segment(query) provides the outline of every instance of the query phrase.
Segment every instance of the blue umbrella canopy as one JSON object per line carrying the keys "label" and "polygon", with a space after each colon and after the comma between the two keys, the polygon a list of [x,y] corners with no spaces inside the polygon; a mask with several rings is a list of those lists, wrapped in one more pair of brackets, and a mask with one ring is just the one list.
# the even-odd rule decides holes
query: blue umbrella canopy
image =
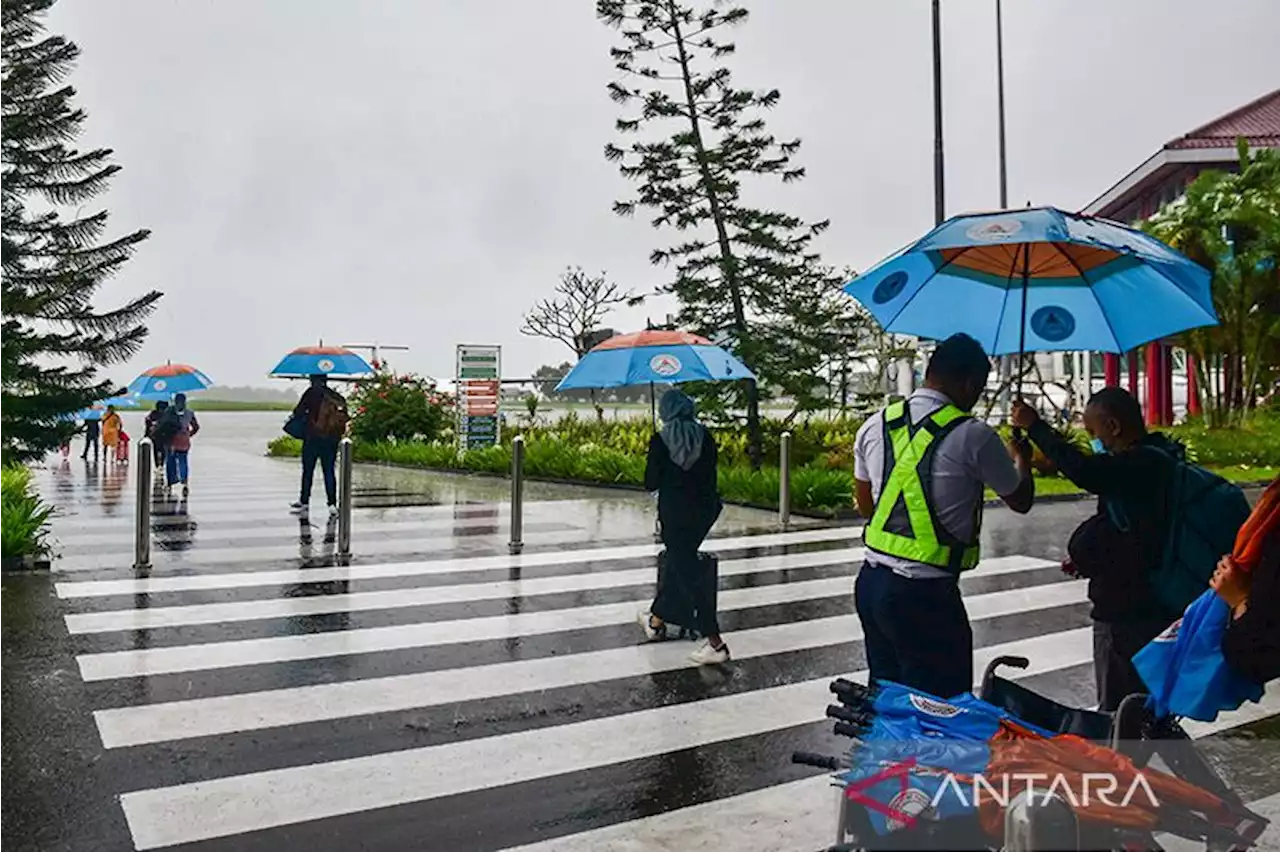
{"label": "blue umbrella canopy", "polygon": [[587,353],[556,387],[556,391],[583,388],[604,388],[653,383],[677,383],[691,381],[724,381],[755,378],[754,374],[732,355],[705,338],[681,331],[647,330],[634,333],[615,336],[599,344]]}
{"label": "blue umbrella canopy", "polygon": [[1035,351],[1094,350],[1119,353],[1178,332],[1219,322],[1210,293],[1211,273],[1153,237],[1114,222],[1048,208],[957,216],[943,223],[926,236],[847,284],[844,290],[861,301],[886,331],[937,340],[962,331],[978,340],[990,356]]}
{"label": "blue umbrella canopy", "polygon": [[162,365],[148,369],[136,378],[128,387],[128,393],[137,399],[146,400],[167,400],[177,393],[189,393],[203,390],[212,385],[212,380],[201,371],[191,365],[167,363]]}
{"label": "blue umbrella canopy", "polygon": [[327,347],[322,345],[302,347],[293,350],[285,356],[269,374],[274,377],[297,378],[320,374],[327,375],[368,375],[374,372],[373,367],[359,355],[343,347]]}

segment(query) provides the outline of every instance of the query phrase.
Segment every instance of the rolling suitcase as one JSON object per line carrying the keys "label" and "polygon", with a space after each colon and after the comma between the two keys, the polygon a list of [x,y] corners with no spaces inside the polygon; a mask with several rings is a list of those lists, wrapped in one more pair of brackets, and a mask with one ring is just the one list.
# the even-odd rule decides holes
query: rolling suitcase
{"label": "rolling suitcase", "polygon": [[[655,597],[655,607],[659,599],[663,601],[662,609],[669,617],[664,617],[665,622],[679,628],[678,639],[701,639],[696,629],[695,603],[687,589],[680,588],[679,584],[671,585],[667,572],[667,554],[665,548],[657,555],[657,593]],[[699,551],[698,556],[699,569],[695,580],[702,588],[706,599],[714,612],[717,606],[718,580],[718,558],[713,554]]]}

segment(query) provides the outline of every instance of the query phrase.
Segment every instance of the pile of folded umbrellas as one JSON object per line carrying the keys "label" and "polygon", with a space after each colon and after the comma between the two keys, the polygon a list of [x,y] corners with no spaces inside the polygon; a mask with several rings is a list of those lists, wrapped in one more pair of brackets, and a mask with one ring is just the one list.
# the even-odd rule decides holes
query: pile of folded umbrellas
{"label": "pile of folded umbrellas", "polygon": [[1058,734],[1021,721],[1006,711],[969,693],[945,699],[882,680],[868,686],[837,678],[830,686],[839,702],[826,708],[837,734],[855,739],[837,779],[849,800],[862,806],[875,833],[882,836],[915,828],[924,821],[975,820],[995,846],[1002,840],[1005,811],[1012,797],[1026,790],[1033,795],[1052,795],[1070,804],[1083,831],[1103,829],[1138,835],[1166,832],[1189,838],[1247,847],[1268,823],[1243,807],[1169,773],[1137,765],[1126,754],[1072,734]]}

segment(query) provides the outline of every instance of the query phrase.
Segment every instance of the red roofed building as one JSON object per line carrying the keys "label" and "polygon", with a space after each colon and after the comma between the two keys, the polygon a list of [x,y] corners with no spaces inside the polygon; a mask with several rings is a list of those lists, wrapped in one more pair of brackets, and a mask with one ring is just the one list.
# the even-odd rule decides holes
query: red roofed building
{"label": "red roofed building", "polygon": [[[1238,168],[1237,139],[1242,138],[1253,148],[1280,148],[1280,90],[1279,88],[1169,142],[1084,208],[1082,212],[1126,223],[1142,220],[1157,212],[1161,205],[1177,199],[1201,172],[1211,169],[1233,171]],[[1146,347],[1145,394],[1139,390],[1139,360],[1137,351],[1128,353],[1128,383],[1130,390],[1143,398],[1148,422],[1156,425],[1172,423],[1173,419],[1173,355],[1169,344],[1152,343]],[[1120,359],[1108,354],[1103,361],[1107,385],[1120,385]],[[1199,413],[1193,371],[1187,371],[1187,408],[1190,413]]]}

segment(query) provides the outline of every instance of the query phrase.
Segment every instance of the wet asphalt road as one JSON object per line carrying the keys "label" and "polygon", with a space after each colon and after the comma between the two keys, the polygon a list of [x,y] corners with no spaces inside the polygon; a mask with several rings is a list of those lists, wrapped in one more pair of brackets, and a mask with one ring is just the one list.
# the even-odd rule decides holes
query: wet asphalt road
{"label": "wet asphalt road", "polygon": [[[143,573],[131,569],[131,472],[57,464],[40,475],[42,488],[66,511],[55,528],[64,552],[51,575],[5,575],[3,584],[4,840],[14,849],[404,850],[409,849],[815,849],[831,840],[832,799],[812,770],[789,765],[790,751],[840,749],[822,716],[828,679],[864,667],[849,590],[859,559],[856,529],[803,529],[780,535],[769,514],[728,511],[710,546],[720,555],[722,625],[736,657],[731,666],[708,670],[687,665],[683,642],[640,647],[633,614],[652,591],[652,510],[646,495],[531,486],[524,558],[507,557],[503,482],[378,469],[357,472],[352,566],[335,566],[333,528],[319,515],[303,525],[286,513],[297,470],[212,439],[197,457],[191,499],[156,501],[154,566]],[[1026,683],[1055,699],[1083,706],[1093,703],[1087,608],[1082,589],[1056,569],[1067,536],[1092,504],[1070,502],[1039,506],[1029,518],[988,510],[982,567],[963,582],[979,661],[1016,650],[1033,659]],[[1224,730],[1247,715],[1196,731],[1229,777],[1253,800],[1280,792],[1266,758],[1272,723]]]}

